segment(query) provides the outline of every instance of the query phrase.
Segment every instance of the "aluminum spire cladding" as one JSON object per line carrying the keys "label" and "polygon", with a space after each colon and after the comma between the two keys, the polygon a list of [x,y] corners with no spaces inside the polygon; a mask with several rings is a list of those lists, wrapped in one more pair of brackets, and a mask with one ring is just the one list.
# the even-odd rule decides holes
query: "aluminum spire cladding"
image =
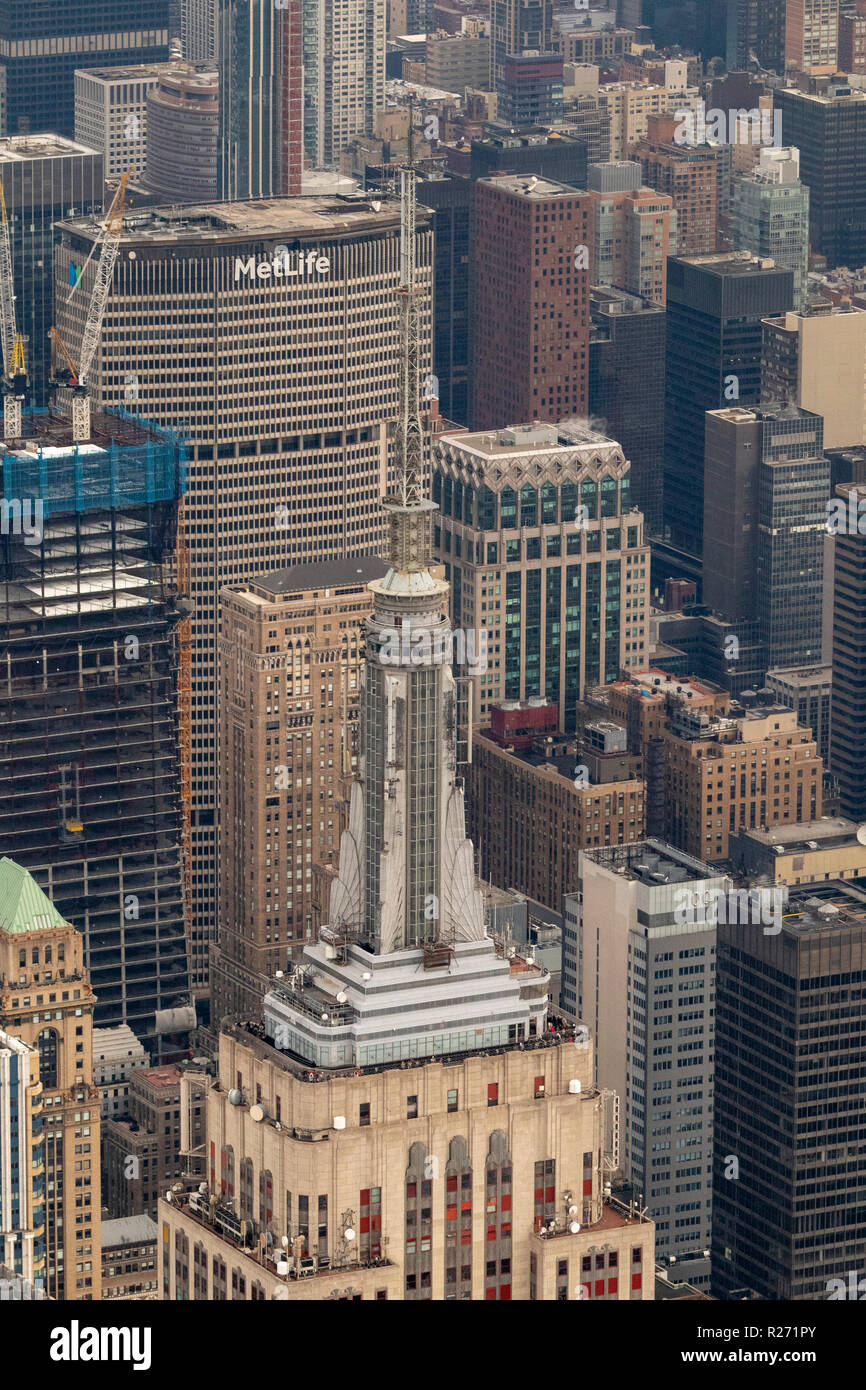
{"label": "aluminum spire cladding", "polygon": [[430,513],[437,508],[424,494],[425,435],[420,412],[420,384],[421,328],[416,279],[416,175],[412,166],[401,169],[401,310],[400,411],[395,439],[396,490],[382,501],[390,522],[390,561],[395,569],[406,572],[424,569],[428,565]]}

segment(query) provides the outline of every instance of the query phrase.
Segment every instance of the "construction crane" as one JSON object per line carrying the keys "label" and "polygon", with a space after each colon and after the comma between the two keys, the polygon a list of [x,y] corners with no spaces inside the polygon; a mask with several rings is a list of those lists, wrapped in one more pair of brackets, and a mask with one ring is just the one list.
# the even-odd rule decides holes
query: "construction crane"
{"label": "construction crane", "polygon": [[0,180],[0,340],[3,356],[4,439],[20,438],[22,431],[22,411],[26,388],[26,363],[23,337],[17,330],[10,233],[3,186]]}
{"label": "construction crane", "polygon": [[72,417],[74,442],[87,442],[90,438],[90,415],[89,376],[98,345],[121,238],[126,185],[132,170],[128,170],[121,177],[109,210],[76,283],[67,299],[68,303],[82,279],[86,268],[98,248],[100,253],[83,332],[77,370],[56,328],[51,329],[52,342],[59,346],[70,372],[69,384],[73,390]]}

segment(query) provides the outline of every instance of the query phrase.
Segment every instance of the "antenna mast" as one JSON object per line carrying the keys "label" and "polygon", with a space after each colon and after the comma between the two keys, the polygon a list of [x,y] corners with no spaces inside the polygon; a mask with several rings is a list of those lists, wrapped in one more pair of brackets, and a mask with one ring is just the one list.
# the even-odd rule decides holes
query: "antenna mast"
{"label": "antenna mast", "polygon": [[430,513],[437,508],[424,494],[425,437],[421,419],[419,382],[421,342],[420,313],[416,285],[416,176],[413,164],[413,113],[410,108],[409,165],[400,169],[401,207],[401,257],[400,400],[395,445],[396,485],[393,493],[383,500],[390,519],[390,563],[397,571],[419,571],[428,565]]}

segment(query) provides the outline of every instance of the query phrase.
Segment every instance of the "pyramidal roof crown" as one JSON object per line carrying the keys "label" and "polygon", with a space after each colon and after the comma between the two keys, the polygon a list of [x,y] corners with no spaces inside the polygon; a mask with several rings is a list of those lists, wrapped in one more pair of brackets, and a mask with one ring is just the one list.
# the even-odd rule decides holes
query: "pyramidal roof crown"
{"label": "pyramidal roof crown", "polygon": [[5,857],[0,860],[0,929],[8,934],[15,934],[43,930],[66,925],[65,920],[28,872],[9,858]]}

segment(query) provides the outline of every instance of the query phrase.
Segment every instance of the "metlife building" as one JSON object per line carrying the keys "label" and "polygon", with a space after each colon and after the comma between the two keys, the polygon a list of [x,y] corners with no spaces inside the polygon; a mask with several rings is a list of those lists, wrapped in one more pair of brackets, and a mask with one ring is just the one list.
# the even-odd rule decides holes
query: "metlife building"
{"label": "metlife building", "polygon": [[[126,217],[102,335],[89,384],[96,398],[188,434],[188,492],[183,506],[193,613],[192,719],[193,985],[199,997],[207,993],[209,948],[216,921],[218,735],[216,671],[220,588],[291,566],[379,552],[384,545],[381,499],[390,481],[390,427],[397,414],[400,256],[398,203],[355,198],[309,197],[136,210]],[[61,222],[54,256],[58,329],[73,351],[79,342],[97,263],[87,259],[99,229],[93,218]],[[430,372],[432,233],[428,214],[418,209],[418,291],[422,304],[422,372]],[[70,264],[83,267],[81,288],[68,303]]]}

